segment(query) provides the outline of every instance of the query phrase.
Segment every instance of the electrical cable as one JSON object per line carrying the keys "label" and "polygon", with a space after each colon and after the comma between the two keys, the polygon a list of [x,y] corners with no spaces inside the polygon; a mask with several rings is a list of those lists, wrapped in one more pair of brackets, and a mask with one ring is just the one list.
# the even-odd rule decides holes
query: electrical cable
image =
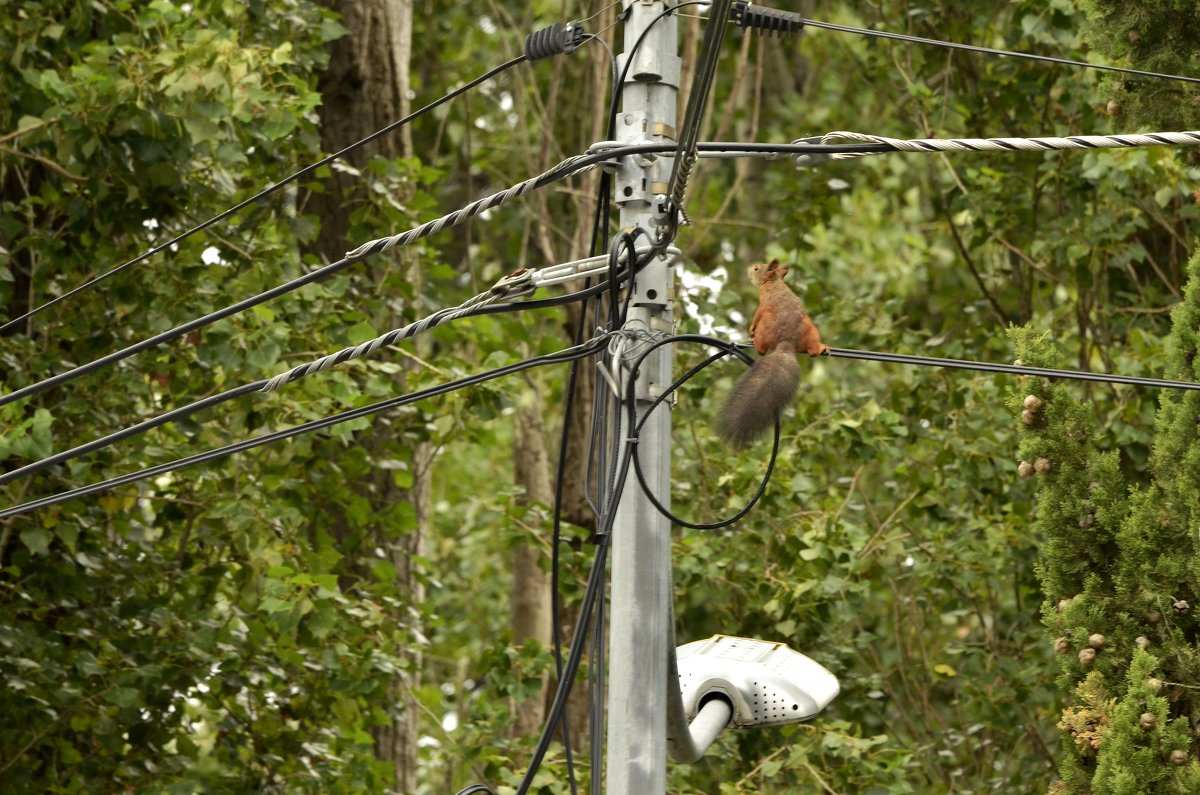
{"label": "electrical cable", "polygon": [[589,33],[584,36],[584,39],[594,41],[604,49],[609,57],[612,71],[612,77],[615,86],[618,72],[617,60],[610,45],[598,34]]}
{"label": "electrical cable", "polygon": [[[854,132],[838,131],[828,133],[820,139],[822,143],[843,140],[886,144],[901,152],[977,152],[996,151],[1003,152],[1145,147],[1150,146],[1200,146],[1200,131],[1160,132],[1134,134],[1084,135],[1061,137],[940,139],[897,139]],[[880,153],[843,153],[831,155],[834,160],[868,156]]]}
{"label": "electrical cable", "polygon": [[[1107,381],[1139,385],[1194,389],[1200,389],[1197,383],[1128,377],[1099,376],[1093,373],[974,362],[836,348],[829,353],[835,357],[938,366],[1047,377],[1075,378],[1080,380]],[[570,679],[577,669],[582,652],[582,637],[587,627],[577,627],[564,674],[559,677],[559,688],[532,762],[517,794],[525,794],[548,747],[554,723],[559,720],[570,686]],[[657,406],[688,379],[721,356],[732,354],[742,356],[741,346],[699,335],[680,335],[656,341],[652,347],[640,353],[631,370],[627,399],[633,423],[633,394],[636,370],[653,349],[675,341],[694,341],[719,347],[721,351],[687,373],[654,401],[634,427],[638,430]],[[610,508],[618,497],[627,477],[630,461],[636,462],[636,431],[626,443],[615,488],[611,495]],[[592,572],[594,577],[601,554],[606,554],[615,511],[608,510],[599,537],[599,551]],[[590,577],[582,612],[584,624],[590,619],[594,582]],[[744,516],[762,494],[770,475],[769,471],[752,502],[738,516]],[[673,521],[688,526],[694,526],[670,514],[657,500],[653,500],[655,506]],[[772,466],[778,446],[780,430],[777,422]],[[642,486],[648,496],[653,496],[643,482]]]}
{"label": "electrical cable", "polygon": [[[561,594],[559,584],[561,560],[560,548],[561,542],[562,507],[564,492],[566,460],[579,366],[578,360],[572,362],[567,381],[563,426],[561,432],[556,475],[552,525],[551,554],[551,631],[557,681],[562,685],[564,665],[562,650]],[[577,792],[566,707],[564,705],[560,722],[570,787],[573,795]],[[581,344],[586,315],[586,303],[581,309],[575,339],[576,344]]]}
{"label": "electrical cable", "polygon": [[[440,310],[421,320],[387,333],[375,339],[293,368],[269,379],[258,380],[188,404],[104,437],[0,475],[0,485],[107,446],[200,411],[252,392],[270,392],[307,375],[376,351],[401,339],[412,337],[433,327],[458,318],[492,313],[521,311],[583,300],[600,293],[607,285],[603,283],[593,288],[548,299],[528,300],[516,303],[493,303],[493,299],[514,293],[519,294],[528,287],[559,283],[564,279],[558,274],[568,266],[582,267],[588,264],[587,259],[532,271],[522,269],[516,272],[525,276],[519,281],[512,275],[503,279],[491,289],[468,300],[459,306]],[[627,278],[628,268],[620,268],[616,277],[621,280]]]}
{"label": "electrical cable", "polygon": [[562,722],[567,700],[581,660],[596,599],[604,579],[609,541],[609,535],[604,535],[598,540],[596,555],[590,571],[580,611],[580,621],[575,630],[562,675],[559,679],[555,695],[530,765],[517,790],[517,795],[526,795],[549,746],[557,725]]}
{"label": "electrical cable", "polygon": [[[563,680],[562,628],[562,610],[560,584],[562,529],[562,516],[566,467],[571,425],[573,419],[580,364],[578,360],[572,362],[567,380],[563,424],[560,436],[552,517],[551,562],[551,635],[557,681],[561,684]],[[600,176],[589,254],[596,256],[604,236],[611,195],[611,176],[605,172]],[[618,74],[617,61],[612,49],[597,33],[592,37],[602,45],[609,56],[613,82],[610,88],[610,109],[606,127],[608,138],[612,137],[621,89],[621,78]],[[577,791],[566,703],[559,714],[569,784],[572,795],[576,795]],[[587,321],[587,307],[585,303],[581,308],[574,336],[575,345],[581,344]],[[593,428],[589,446],[595,442],[595,409],[594,405]],[[591,461],[591,449],[585,456],[589,466]],[[547,727],[552,733],[554,724],[547,720]],[[592,771],[596,770],[596,760],[592,758]],[[585,474],[585,499],[587,490]]]}
{"label": "electrical cable", "polygon": [[[338,261],[316,269],[295,279],[146,339],[118,351],[20,389],[0,396],[1,406],[74,379],[164,343],[328,277],[377,253],[408,244],[461,223],[485,211],[571,176],[591,169],[603,162],[628,155],[664,153],[675,149],[669,144],[640,144],[611,147],[568,158],[543,174],[476,201],[449,214],[397,235],[368,242]],[[805,143],[781,144],[746,144],[734,142],[712,142],[699,144],[699,151],[720,154],[784,154],[807,153],[823,155],[851,152],[886,152],[895,150],[887,145],[869,144],[833,146]]]}
{"label": "electrical cable", "polygon": [[604,582],[605,568],[616,504],[627,476],[633,452],[632,446],[626,443],[615,488],[598,528],[597,551],[588,579],[580,612],[580,622],[574,633],[562,676],[560,676],[556,693],[530,764],[517,791],[517,795],[526,795],[547,750],[554,733],[554,728],[561,720],[582,655],[595,602]]}
{"label": "electrical cable", "polygon": [[[666,143],[608,147],[569,158],[542,174],[474,202],[449,214],[397,235],[371,241],[348,253],[346,257],[244,300],[212,312],[87,363],[0,396],[0,407],[82,376],[179,337],[330,276],[370,256],[436,233],[445,228],[457,225],[484,211],[570,176],[592,168],[602,162],[627,155],[670,152],[675,148]],[[698,144],[698,151],[737,154],[808,154],[814,156],[887,152],[896,150],[892,144],[872,143],[836,145],[795,142],[788,144],[746,144],[734,142],[711,142]],[[1116,143],[1112,145],[1166,145],[1152,136],[1140,136],[1150,142],[1144,144]],[[1100,136],[1104,139],[1114,140],[1113,136]],[[1122,136],[1130,140],[1139,136]]]}
{"label": "electrical cable", "polygon": [[[561,629],[561,596],[559,587],[561,531],[566,461],[578,374],[578,362],[574,362],[570,370],[557,467],[553,515],[551,577],[552,640],[560,693],[566,683],[566,693],[570,691],[570,679],[564,680]],[[561,724],[571,791],[576,792],[566,716],[566,696],[559,700],[556,694],[557,710],[552,709],[547,719],[535,758],[527,772],[521,792],[526,790],[548,746],[556,722]],[[614,138],[617,114],[625,79],[636,54],[651,27],[664,17],[683,6],[701,4],[702,0],[688,0],[663,12],[651,20],[628,51],[623,68],[618,76],[614,59],[614,80],[606,129],[608,138]],[[611,196],[611,175],[603,173],[600,180],[599,193],[593,221],[593,231],[590,251],[594,256],[603,237]],[[597,430],[603,426],[597,423],[598,416],[603,419],[604,408],[593,402],[593,429],[588,447],[594,446]],[[593,780],[601,768],[594,739],[591,747]],[[576,328],[576,344],[581,340],[587,313],[584,308]],[[607,551],[607,533],[600,538],[598,558]],[[615,481],[608,497],[614,501],[621,490]],[[623,484],[629,458],[628,449],[619,481]],[[571,647],[584,633],[584,629],[577,625]],[[597,522],[604,525],[605,515],[597,511]],[[592,703],[592,714],[602,709],[602,705]],[[586,456],[590,468],[592,456],[590,449]],[[600,482],[598,478],[598,496],[602,496]],[[633,288],[631,284],[627,295],[631,295]],[[616,414],[619,423],[619,410]]]}
{"label": "electrical cable", "polygon": [[465,787],[457,792],[456,795],[495,795],[494,791],[484,784],[473,784]]}
{"label": "electrical cable", "polygon": [[[552,643],[557,679],[560,684],[563,678],[562,627],[562,610],[560,584],[562,529],[562,515],[567,454],[574,411],[580,364],[578,360],[572,362],[567,380],[565,404],[557,464],[552,522],[551,555],[551,601]],[[599,182],[589,254],[593,256],[599,255],[610,201],[611,177],[603,172]],[[575,795],[577,790],[567,708],[564,704],[560,713],[560,723],[570,790]],[[617,74],[617,61],[612,49],[599,35],[594,35],[595,40],[602,44],[609,57],[613,76],[608,126],[611,130],[615,117],[613,108],[620,91],[620,85]],[[587,321],[587,303],[581,307],[574,335],[575,345],[581,344]],[[590,464],[590,452],[585,457]]]}
{"label": "electrical cable", "polygon": [[[601,583],[591,644],[592,656],[588,668],[590,788],[591,795],[601,795],[602,785],[604,730],[604,704],[606,657],[604,641],[606,580]],[[642,227],[636,227],[632,232],[623,230],[616,235],[608,251],[610,295],[609,333],[614,332],[626,323],[628,300],[634,290],[633,278],[650,259],[657,255],[665,245],[652,247],[646,254],[640,256],[635,245],[639,236],[650,237]],[[589,449],[585,455],[587,465],[585,484],[590,480],[597,433],[607,428],[608,408],[612,396],[606,391],[602,400],[598,392],[593,399],[593,426],[589,441]],[[615,499],[616,461],[614,456],[612,473],[607,490],[601,474],[605,469],[605,445],[599,445],[600,458],[596,465],[597,503],[610,506]],[[632,264],[630,282],[626,288],[626,302],[619,308],[619,292],[614,282],[622,250]],[[615,427],[612,432],[612,438],[620,438],[620,409],[613,413]],[[601,369],[606,365],[602,356]]]}
{"label": "electrical cable", "polygon": [[[776,421],[773,447],[765,474],[755,495],[736,515],[720,521],[709,523],[694,523],[676,516],[660,501],[650,488],[641,469],[636,441],[641,429],[654,409],[688,380],[710,364],[727,355],[735,355],[748,363],[753,362],[740,345],[698,335],[679,335],[659,340],[640,354],[632,367],[626,401],[633,406],[633,383],[641,363],[654,349],[666,344],[684,341],[697,342],[719,348],[719,352],[692,368],[659,394],[633,428],[630,438],[634,448],[633,461],[635,473],[643,491],[657,510],[675,524],[699,530],[717,529],[735,523],[746,516],[763,494],[771,476],[778,452],[780,437],[780,422]],[[1039,377],[1200,391],[1200,383],[1173,380],[1103,374],[1081,371],[1013,365],[840,348],[831,348],[828,355],[834,358],[874,361]]]}
{"label": "electrical cable", "polygon": [[701,335],[675,335],[658,340],[639,354],[632,367],[628,383],[626,401],[631,408],[631,423],[634,403],[634,384],[638,368],[648,355],[661,346],[677,342],[695,342],[718,348],[717,352],[689,370],[656,397],[633,427],[630,436],[630,442],[633,447],[633,462],[635,474],[644,493],[657,510],[670,521],[680,526],[701,530],[718,529],[735,523],[745,517],[764,494],[773,472],[780,445],[781,425],[779,418],[775,421],[773,445],[764,475],[756,492],[743,508],[731,517],[711,523],[696,523],[680,518],[669,510],[652,491],[647,482],[641,468],[637,441],[642,428],[654,409],[694,376],[711,364],[727,355],[734,355],[748,365],[752,365],[755,361],[742,350],[740,345]]}
{"label": "electrical cable", "polygon": [[[578,361],[572,365],[568,379],[566,404],[557,466],[552,538],[551,587],[552,639],[558,679],[562,680],[561,596],[559,585],[562,506],[566,460],[575,395],[578,379]],[[608,137],[614,137],[617,113],[625,79],[631,64],[649,29],[659,20],[676,9],[672,7],[652,20],[630,49],[623,70],[618,74],[614,57],[613,62],[614,79],[606,128]],[[602,173],[593,221],[593,231],[590,252],[596,256],[605,229],[611,196],[611,175]],[[603,404],[593,402],[593,418],[588,451],[585,456],[590,474],[597,431],[603,427],[603,418],[608,397]],[[567,732],[566,707],[564,703],[560,720],[562,727],[568,772],[573,793],[575,785],[569,738]],[[581,341],[587,315],[586,308],[581,314],[576,330],[576,342]],[[591,747],[593,772],[599,767],[594,737]],[[610,298],[610,312],[615,310],[617,295],[615,285]],[[598,521],[603,521],[603,516],[593,503],[593,511],[597,513]],[[594,715],[603,706],[593,703],[591,711]],[[627,295],[626,309],[632,290],[632,285]],[[696,4],[697,0],[679,5]],[[644,230],[638,229],[639,234],[647,234]],[[598,490],[602,481],[597,478]],[[612,49],[606,48],[612,57]],[[595,309],[599,313],[599,301]],[[601,643],[601,665],[603,652]]]}
{"label": "electrical cable", "polygon": [[[374,254],[401,245],[405,245],[436,232],[447,226],[454,226],[490,207],[504,202],[506,195],[522,195],[532,190],[535,182],[555,174],[560,179],[568,173],[561,164],[545,174],[472,203],[466,207],[397,236],[369,242],[349,253],[343,259],[311,271],[304,275],[251,297],[182,324],[174,328],[82,365],[14,391],[0,397],[1,406],[74,379],[186,334],[327,277]],[[570,163],[579,157],[564,162]]]}
{"label": "electrical cable", "polygon": [[[1104,374],[1082,371],[1031,367],[913,355],[832,348],[829,355],[833,357],[1003,373],[1150,387],[1200,390],[1200,384],[1184,381]],[[152,429],[244,395],[260,391],[269,381],[264,379],[245,384],[164,413],[124,429],[1,475],[1,485],[71,459],[106,447]],[[552,305],[581,300],[608,290],[607,282],[585,291],[539,302],[540,305]],[[524,307],[519,303],[486,308],[479,314]],[[673,516],[671,520],[689,528],[697,526]],[[640,462],[636,470],[640,474]]]}
{"label": "electrical cable", "polygon": [[[641,46],[649,32],[659,21],[684,7],[699,5],[708,5],[711,0],[685,0],[665,10],[648,22],[646,26],[630,48],[614,90],[609,115],[608,137],[612,138],[615,133],[615,123],[618,111],[618,105],[623,92],[624,84],[634,60],[637,51]],[[677,147],[672,144],[662,151],[672,151]]]}
{"label": "electrical cable", "polygon": [[103,449],[148,431],[242,396],[260,391],[268,381],[264,380],[248,383],[177,408],[69,449],[46,457],[0,475],[0,485],[4,485],[89,453]]}
{"label": "electrical cable", "polygon": [[[350,252],[341,260],[313,270],[297,278],[251,297],[212,312],[87,363],[0,396],[0,407],[82,376],[261,304],[328,277],[375,254],[408,244],[458,224],[491,208],[590,168],[615,157],[645,152],[669,151],[672,147],[660,144],[646,144],[587,153],[569,158],[542,174],[481,199],[440,218],[433,220],[400,234],[371,241]],[[817,154],[830,153],[831,148],[809,144],[767,145],[770,151],[789,152],[811,151]],[[875,144],[851,145],[847,151],[874,150]],[[832,147],[832,151],[842,151],[846,147]]]}
{"label": "electrical cable", "polygon": [[672,207],[680,213],[684,213],[684,201],[691,171],[696,159],[698,138],[719,57],[731,10],[732,0],[714,0],[710,7],[710,19],[705,29],[691,90],[686,106],[683,122],[679,129],[678,144],[672,166],[672,172],[668,182],[668,194]]}
{"label": "electrical cable", "polygon": [[1200,391],[1200,383],[1176,380],[1129,376],[1074,370],[1035,367],[903,354],[836,348],[830,348],[828,355],[835,358],[876,361],[889,363],[936,367],[1060,379],[1195,391]]}
{"label": "electrical cable", "polygon": [[523,54],[490,70],[438,99],[335,153],[299,170],[291,175],[217,215],[132,259],[54,298],[27,312],[0,325],[0,336],[21,322],[77,294],[101,283],[113,276],[167,249],[229,217],[244,208],[274,193],[293,182],[361,147],[401,127],[435,109],[444,103],[518,65],[527,59]]}
{"label": "electrical cable", "polygon": [[871,37],[888,39],[970,52],[1029,60],[1068,66],[1106,71],[1144,77],[1193,83],[1200,83],[1200,78],[1147,71],[1123,67],[1112,66],[1041,55],[938,40],[880,30],[866,29],[813,20],[805,17],[803,24],[810,27]]}
{"label": "electrical cable", "polygon": [[603,757],[604,731],[604,705],[606,652],[605,645],[605,595],[602,584],[602,591],[596,602],[596,612],[591,643],[592,655],[588,665],[589,687],[589,698],[590,782],[590,795],[602,795],[603,767],[601,761]]}
{"label": "electrical cable", "polygon": [[521,361],[417,391],[395,397],[330,416],[213,449],[50,496],[29,501],[0,511],[0,520],[74,499],[214,460],[374,414],[492,380],[507,375],[540,366],[566,362],[590,356],[603,349],[608,336],[600,336],[581,345]]}

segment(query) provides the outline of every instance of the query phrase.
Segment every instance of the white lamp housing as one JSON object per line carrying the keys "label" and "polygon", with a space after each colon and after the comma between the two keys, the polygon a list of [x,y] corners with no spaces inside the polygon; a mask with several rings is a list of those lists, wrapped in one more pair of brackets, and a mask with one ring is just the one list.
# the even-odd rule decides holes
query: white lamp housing
{"label": "white lamp housing", "polygon": [[715,697],[722,697],[733,707],[730,725],[740,728],[771,726],[804,721],[817,715],[838,695],[840,688],[837,678],[820,664],[784,644],[718,634],[708,639],[694,642],[678,647],[676,652],[683,707],[688,721],[694,720],[705,703]]}

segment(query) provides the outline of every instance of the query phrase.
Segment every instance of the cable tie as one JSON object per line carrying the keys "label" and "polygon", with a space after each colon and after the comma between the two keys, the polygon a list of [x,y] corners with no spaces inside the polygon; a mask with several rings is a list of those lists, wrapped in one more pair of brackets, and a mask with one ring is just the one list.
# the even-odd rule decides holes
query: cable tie
{"label": "cable tie", "polygon": [[752,2],[735,2],[732,7],[731,20],[740,27],[771,36],[778,34],[782,36],[798,33],[806,22],[802,16],[794,12],[758,6],[754,6]]}
{"label": "cable tie", "polygon": [[583,22],[579,20],[574,20],[568,23],[556,23],[529,34],[525,41],[525,53],[527,60],[532,61],[544,59],[555,55],[572,53],[579,47],[585,34]]}

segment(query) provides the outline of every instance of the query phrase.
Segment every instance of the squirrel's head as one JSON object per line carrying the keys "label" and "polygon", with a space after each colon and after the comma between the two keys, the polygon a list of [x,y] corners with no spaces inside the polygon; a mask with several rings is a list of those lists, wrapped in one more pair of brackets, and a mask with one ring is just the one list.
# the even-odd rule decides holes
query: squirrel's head
{"label": "squirrel's head", "polygon": [[789,270],[787,266],[780,263],[777,259],[773,259],[771,262],[754,264],[749,267],[748,272],[750,280],[755,284],[761,284],[770,281],[783,280]]}

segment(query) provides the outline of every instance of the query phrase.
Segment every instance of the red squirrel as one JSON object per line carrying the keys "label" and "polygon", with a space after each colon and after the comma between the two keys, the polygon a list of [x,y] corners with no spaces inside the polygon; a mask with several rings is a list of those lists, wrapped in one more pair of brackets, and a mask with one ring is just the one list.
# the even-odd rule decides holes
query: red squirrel
{"label": "red squirrel", "polygon": [[789,269],[775,260],[765,264],[754,264],[748,268],[749,279],[759,288],[759,305],[749,328],[751,340],[760,357],[737,382],[727,397],[718,417],[716,430],[725,441],[737,448],[745,447],[771,429],[797,390],[801,376],[796,356],[802,352],[814,357],[829,353],[829,347],[821,342],[819,332],[805,311],[799,299],[783,281]]}

